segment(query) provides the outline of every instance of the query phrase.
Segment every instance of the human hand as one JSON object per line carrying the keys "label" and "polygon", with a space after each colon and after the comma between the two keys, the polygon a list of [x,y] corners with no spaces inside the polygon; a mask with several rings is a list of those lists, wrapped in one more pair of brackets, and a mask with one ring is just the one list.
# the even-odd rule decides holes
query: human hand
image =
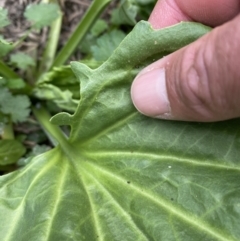
{"label": "human hand", "polygon": [[240,117],[240,7],[240,0],[235,0],[159,0],[156,5],[150,17],[149,21],[155,29],[166,27],[177,23],[181,21],[196,21],[210,26],[215,27],[211,32],[193,43],[177,51],[150,65],[140,72],[133,82],[131,92],[133,103],[140,112],[148,116],[165,119],[208,122]]}

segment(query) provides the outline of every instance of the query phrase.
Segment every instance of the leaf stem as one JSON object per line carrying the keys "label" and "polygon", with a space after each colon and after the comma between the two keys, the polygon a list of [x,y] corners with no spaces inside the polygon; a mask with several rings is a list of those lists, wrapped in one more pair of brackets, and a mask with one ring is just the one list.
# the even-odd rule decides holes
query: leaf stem
{"label": "leaf stem", "polygon": [[71,36],[63,48],[61,49],[51,67],[63,65],[69,58],[75,50],[81,41],[82,41],[86,34],[94,23],[95,21],[105,8],[111,1],[112,0],[94,0],[93,2],[84,16]]}
{"label": "leaf stem", "polygon": [[34,29],[32,26],[30,29],[26,31],[24,35],[16,42],[13,44],[13,49],[16,49],[21,46],[21,45],[24,41]]}
{"label": "leaf stem", "polygon": [[[39,78],[43,72],[44,73],[47,72],[51,66],[53,62],[55,57],[58,44],[59,40],[60,33],[62,24],[62,11],[59,15],[58,19],[55,20],[51,25],[49,34],[48,39],[47,45],[44,51],[43,57],[40,63],[38,70],[37,77]],[[47,2],[58,4],[58,1],[56,0],[50,0]]]}
{"label": "leaf stem", "polygon": [[0,74],[4,77],[11,79],[16,79],[20,78],[15,72],[2,61],[0,59]]}
{"label": "leaf stem", "polygon": [[53,145],[56,146],[59,144],[61,145],[59,146],[65,146],[67,141],[67,137],[65,135],[58,126],[52,125],[49,120],[50,120],[51,116],[49,112],[42,106],[38,107],[32,107],[33,112],[36,118],[42,127],[44,131]]}

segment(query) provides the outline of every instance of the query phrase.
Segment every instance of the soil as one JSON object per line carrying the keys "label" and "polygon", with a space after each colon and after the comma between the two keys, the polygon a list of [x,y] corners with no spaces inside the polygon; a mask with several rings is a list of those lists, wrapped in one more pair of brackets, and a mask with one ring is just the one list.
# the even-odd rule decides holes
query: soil
{"label": "soil", "polygon": [[[32,3],[38,3],[42,0],[0,0],[0,7],[8,9],[9,17],[11,24],[3,29],[0,33],[10,42],[16,42],[16,40],[20,39],[29,28],[30,24],[24,19],[23,14],[26,6]],[[63,21],[61,33],[61,37],[59,41],[59,48],[64,45],[64,44],[77,25],[84,14],[90,5],[93,0],[58,0],[59,4],[63,13]],[[37,55],[40,56],[47,39],[48,28],[44,28],[39,32],[35,32],[31,33],[24,43],[21,45],[19,50],[30,54],[32,51],[37,49]],[[109,20],[111,11],[116,5],[118,1],[114,0],[107,8],[102,15],[103,19]],[[75,53],[75,56],[73,56],[73,59],[79,59],[81,53]]]}

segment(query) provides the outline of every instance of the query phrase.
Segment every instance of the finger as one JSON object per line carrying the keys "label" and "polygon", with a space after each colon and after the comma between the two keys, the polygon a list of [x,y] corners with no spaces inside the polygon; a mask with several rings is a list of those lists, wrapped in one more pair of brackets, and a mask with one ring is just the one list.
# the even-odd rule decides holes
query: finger
{"label": "finger", "polygon": [[156,5],[149,19],[149,21],[153,27],[157,29],[169,26],[177,23],[181,21],[193,21],[200,22],[209,26],[215,27],[220,25],[234,18],[240,11],[240,0],[200,0],[159,0]]}
{"label": "finger", "polygon": [[240,61],[240,26],[239,28],[240,15],[235,19],[220,27],[216,28],[211,32],[190,45],[152,64],[142,71],[135,79],[132,86],[131,93],[133,102],[137,109],[144,114],[153,117],[169,119],[195,121],[216,121],[228,119],[240,116],[240,69],[239,65]]}

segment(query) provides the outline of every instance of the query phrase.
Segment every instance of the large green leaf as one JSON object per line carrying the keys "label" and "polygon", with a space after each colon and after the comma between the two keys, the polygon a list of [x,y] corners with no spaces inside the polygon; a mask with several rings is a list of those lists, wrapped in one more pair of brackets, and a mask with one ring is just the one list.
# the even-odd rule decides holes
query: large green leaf
{"label": "large green leaf", "polygon": [[131,81],[139,70],[148,63],[189,43],[209,31],[201,25],[190,23],[182,23],[172,27],[155,31],[145,22],[140,22],[121,44],[111,57],[99,68],[92,70],[79,63],[73,63],[72,67],[81,84],[81,97],[78,108],[73,116],[62,113],[52,119],[52,123],[70,125],[72,129],[70,139],[58,138],[60,145],[51,151],[36,157],[24,168],[14,173],[3,176],[0,180],[0,212],[2,217],[0,221],[0,236],[2,240],[52,240],[84,240],[121,241],[125,240],[202,241],[236,241],[240,239],[240,186],[239,181],[240,177],[239,150],[240,145],[239,120],[209,124],[175,122],[153,119],[140,115],[132,105],[129,92]]}

